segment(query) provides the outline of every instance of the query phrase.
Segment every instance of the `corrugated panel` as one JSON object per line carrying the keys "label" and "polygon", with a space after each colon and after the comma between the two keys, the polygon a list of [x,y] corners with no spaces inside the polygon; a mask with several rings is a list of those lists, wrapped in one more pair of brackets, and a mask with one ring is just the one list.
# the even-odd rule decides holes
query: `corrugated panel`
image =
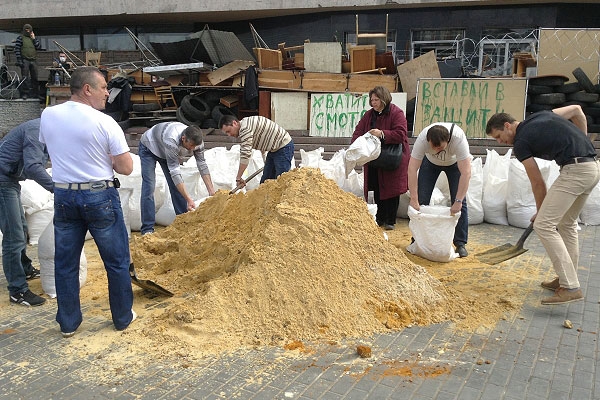
{"label": "corrugated panel", "polygon": [[200,32],[191,36],[199,36],[206,52],[208,53],[214,65],[221,66],[235,60],[240,60],[255,61],[254,57],[251,55],[234,33],[229,32],[206,29]]}
{"label": "corrugated panel", "polygon": [[158,57],[162,60],[165,65],[176,64],[183,64],[193,62],[202,62],[220,67],[234,60],[242,60],[255,61],[254,58],[243,45],[234,33],[205,29],[203,31],[192,34],[190,39],[184,41],[165,43],[150,42]]}

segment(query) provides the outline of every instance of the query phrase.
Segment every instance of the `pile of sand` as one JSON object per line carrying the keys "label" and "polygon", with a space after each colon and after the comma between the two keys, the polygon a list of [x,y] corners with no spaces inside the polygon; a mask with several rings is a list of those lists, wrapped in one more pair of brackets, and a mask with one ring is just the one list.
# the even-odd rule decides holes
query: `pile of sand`
{"label": "pile of sand", "polygon": [[445,305],[447,296],[444,287],[423,268],[408,260],[403,252],[387,241],[369,213],[363,200],[343,191],[317,169],[301,168],[282,175],[279,179],[266,182],[253,191],[231,195],[222,190],[201,204],[196,211],[178,216],[172,225],[151,235],[133,237],[132,256],[140,279],[150,279],[174,292],[176,296],[165,301],[166,308],[145,315],[144,320],[131,325],[132,334],[141,333],[151,342],[162,347],[169,343],[194,347],[199,351],[212,354],[247,346],[282,345],[293,341],[330,340],[364,336],[413,324],[427,324],[451,318]]}

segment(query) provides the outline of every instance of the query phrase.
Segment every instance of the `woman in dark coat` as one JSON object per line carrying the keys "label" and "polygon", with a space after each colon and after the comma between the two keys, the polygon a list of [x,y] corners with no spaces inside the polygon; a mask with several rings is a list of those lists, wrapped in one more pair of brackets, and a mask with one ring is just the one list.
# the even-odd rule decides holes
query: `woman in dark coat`
{"label": "woman in dark coat", "polygon": [[407,134],[407,122],[403,110],[391,103],[392,97],[388,89],[382,86],[378,86],[369,91],[370,104],[373,108],[366,112],[357,125],[351,140],[352,143],[359,137],[368,132],[381,139],[381,145],[402,143],[402,159],[399,167],[394,170],[385,170],[373,167],[368,163],[364,165],[364,194],[366,199],[368,191],[374,191],[374,199],[377,206],[376,220],[378,225],[390,230],[394,229],[399,201],[399,197],[408,190],[407,168],[410,157],[410,152]]}

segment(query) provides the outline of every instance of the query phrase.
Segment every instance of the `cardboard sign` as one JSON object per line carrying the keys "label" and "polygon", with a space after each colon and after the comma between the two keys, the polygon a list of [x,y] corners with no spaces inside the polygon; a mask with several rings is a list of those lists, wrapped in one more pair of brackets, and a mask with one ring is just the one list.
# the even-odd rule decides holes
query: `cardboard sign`
{"label": "cardboard sign", "polygon": [[497,112],[505,112],[510,114],[517,120],[524,118],[526,100],[527,78],[472,78],[468,79],[419,79],[413,132],[416,137],[424,127],[436,122],[450,122],[459,125],[469,138],[486,138],[485,129],[488,119]]}
{"label": "cardboard sign", "polygon": [[[368,93],[360,95],[348,93],[311,93],[310,120],[310,126],[309,135],[321,137],[351,137],[359,121],[370,108],[369,97]],[[392,94],[392,103],[405,110],[407,97],[406,93],[393,92]]]}

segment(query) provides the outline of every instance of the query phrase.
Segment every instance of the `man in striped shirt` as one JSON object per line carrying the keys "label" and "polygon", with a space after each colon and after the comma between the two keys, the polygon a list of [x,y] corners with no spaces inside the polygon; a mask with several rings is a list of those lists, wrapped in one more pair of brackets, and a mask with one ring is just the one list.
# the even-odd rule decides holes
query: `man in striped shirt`
{"label": "man in striped shirt", "polygon": [[256,149],[263,152],[267,152],[261,183],[268,179],[275,179],[281,174],[290,170],[292,161],[294,156],[294,143],[289,133],[274,122],[262,116],[254,116],[248,117],[238,120],[235,116],[229,115],[224,115],[219,122],[219,128],[229,136],[234,137],[239,137],[241,142],[240,149],[240,162],[236,178],[236,183],[245,187],[245,182],[242,176],[248,165],[252,153],[252,149]]}

